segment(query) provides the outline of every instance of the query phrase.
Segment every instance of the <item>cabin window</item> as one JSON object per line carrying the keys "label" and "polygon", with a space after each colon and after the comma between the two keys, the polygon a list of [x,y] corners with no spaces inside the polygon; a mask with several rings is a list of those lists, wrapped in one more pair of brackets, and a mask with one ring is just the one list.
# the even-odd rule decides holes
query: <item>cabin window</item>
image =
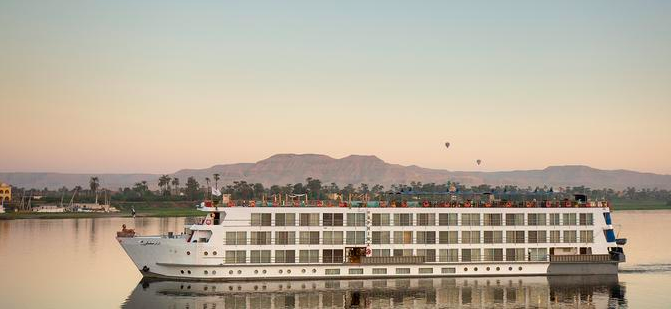
{"label": "cabin window", "polygon": [[375,226],[389,226],[390,224],[390,214],[386,213],[376,213],[372,214],[372,225]]}
{"label": "cabin window", "polygon": [[481,224],[480,219],[480,214],[462,214],[462,223],[461,221],[462,226],[478,226]]}
{"label": "cabin window", "polygon": [[433,272],[433,268],[419,268],[418,271],[419,274],[432,274]]}
{"label": "cabin window", "polygon": [[347,226],[365,226],[365,213],[348,213],[347,216]]}
{"label": "cabin window", "polygon": [[323,216],[323,226],[343,226],[343,214],[341,213],[324,213]]}
{"label": "cabin window", "polygon": [[385,268],[373,268],[372,270],[372,274],[387,274],[387,269]]}
{"label": "cabin window", "polygon": [[479,244],[480,242],[480,232],[478,231],[462,231],[462,239],[461,243],[464,244]]}
{"label": "cabin window", "polygon": [[528,231],[528,242],[531,243],[546,243],[547,241],[547,235],[546,231]]}
{"label": "cabin window", "polygon": [[323,244],[328,245],[339,245],[343,244],[343,232],[341,231],[324,231],[323,234]]}
{"label": "cabin window", "polygon": [[319,231],[301,231],[300,233],[299,231],[300,244],[304,244],[317,245],[319,244],[320,237],[319,236]]}
{"label": "cabin window", "polygon": [[525,249],[523,248],[510,248],[506,249],[506,261],[525,261],[526,259],[525,253]]}
{"label": "cabin window", "polygon": [[417,244],[435,244],[436,242],[436,232],[434,231],[418,231],[417,234]]}
{"label": "cabin window", "polygon": [[347,231],[346,234],[346,244],[364,244],[365,242],[365,231]]}
{"label": "cabin window", "polygon": [[582,230],[584,231],[580,231],[580,241],[583,243],[592,243],[594,242],[593,231],[591,230]]}
{"label": "cabin window", "polygon": [[252,231],[251,234],[251,245],[270,245],[271,243],[271,232],[267,231]]}
{"label": "cabin window", "polygon": [[247,243],[247,233],[245,232],[226,232],[226,237],[225,241],[226,245],[246,245]]}
{"label": "cabin window", "polygon": [[456,273],[456,268],[452,267],[449,267],[445,268],[441,268],[441,273],[446,274],[451,274]]}
{"label": "cabin window", "polygon": [[546,225],[546,214],[542,213],[531,213],[527,215],[528,217],[528,225],[535,226],[539,226]]}
{"label": "cabin window", "polygon": [[372,256],[391,256],[391,250],[389,249],[373,249],[372,252]]}
{"label": "cabin window", "polygon": [[550,220],[549,225],[552,225],[557,226],[555,225],[560,225],[560,214],[556,213],[551,213],[553,214],[549,214],[549,218]]}
{"label": "cabin window", "polygon": [[396,268],[395,271],[396,274],[410,274],[410,268]]}
{"label": "cabin window", "polygon": [[411,231],[394,231],[394,244],[412,244],[413,238],[413,232]]}
{"label": "cabin window", "polygon": [[275,216],[275,226],[295,226],[295,213],[276,213]]}
{"label": "cabin window", "polygon": [[574,213],[567,213],[563,214],[563,225],[576,225],[576,214]]}
{"label": "cabin window", "polygon": [[576,235],[576,231],[563,231],[563,242],[566,243],[573,243],[577,242]]}
{"label": "cabin window", "polygon": [[421,213],[417,214],[417,225],[420,226],[434,226],[436,222],[435,221],[435,213]]}
{"label": "cabin window", "polygon": [[458,231],[439,231],[439,243],[442,244],[457,244],[458,242]]}
{"label": "cabin window", "polygon": [[295,239],[296,239],[294,231],[278,231],[276,232],[275,233],[275,243],[278,245],[291,245],[295,244]]}
{"label": "cabin window", "polygon": [[525,232],[523,231],[506,231],[506,243],[524,243],[525,241]]}
{"label": "cabin window", "polygon": [[276,250],[275,253],[275,263],[295,263],[295,250]]}
{"label": "cabin window", "polygon": [[250,263],[270,263],[271,257],[271,251],[269,250],[251,250],[250,253]]}
{"label": "cabin window", "polygon": [[589,225],[593,225],[593,214],[591,213],[581,213],[579,216],[579,224],[585,226]]}
{"label": "cabin window", "polygon": [[239,264],[246,263],[246,251],[242,250],[238,250],[234,251],[225,251],[225,262],[229,264]]}
{"label": "cabin window", "polygon": [[529,251],[529,260],[532,261],[545,261],[548,259],[547,254],[547,248],[530,248]]}
{"label": "cabin window", "polygon": [[393,256],[413,256],[413,249],[394,249],[393,252]]}
{"label": "cabin window", "polygon": [[458,225],[458,217],[456,213],[443,213],[439,214],[439,225],[444,226],[454,226]]}
{"label": "cabin window", "polygon": [[364,270],[360,268],[356,268],[358,269],[349,269],[348,272],[350,274],[357,274],[362,275],[364,272]]}
{"label": "cabin window", "polygon": [[252,213],[251,216],[251,226],[271,226],[271,214],[269,213]]}
{"label": "cabin window", "polygon": [[325,269],[325,275],[339,275],[340,273],[340,269]]}
{"label": "cabin window", "polygon": [[400,214],[396,213],[398,214],[394,214],[394,225],[397,226],[411,226],[412,224],[412,214]]}
{"label": "cabin window", "polygon": [[436,262],[436,250],[434,249],[417,249],[417,256],[422,256],[425,258],[425,262]]}
{"label": "cabin window", "polygon": [[462,261],[465,262],[479,262],[481,259],[481,253],[480,249],[462,249]]}
{"label": "cabin window", "polygon": [[503,261],[503,249],[501,248],[485,248],[484,251],[484,260],[487,261]]}
{"label": "cabin window", "polygon": [[299,262],[302,263],[319,263],[319,250],[299,250]]}
{"label": "cabin window", "polygon": [[343,263],[344,260],[343,255],[343,250],[341,249],[326,249],[322,251],[322,262],[325,263]]}
{"label": "cabin window", "polygon": [[484,231],[483,234],[483,242],[486,243],[502,243],[503,241],[503,235],[502,231]]}
{"label": "cabin window", "polygon": [[498,213],[486,213],[485,215],[484,213],[483,224],[486,226],[501,226],[502,224],[502,214]]}
{"label": "cabin window", "polygon": [[439,252],[439,262],[458,262],[458,249],[440,249]]}
{"label": "cabin window", "polygon": [[506,226],[519,226],[524,225],[524,214],[520,213],[508,213],[510,214],[506,214]]}
{"label": "cabin window", "polygon": [[375,244],[390,244],[390,232],[388,231],[373,231],[372,234],[372,243]]}
{"label": "cabin window", "polygon": [[301,213],[300,216],[300,226],[319,226],[319,217],[320,219],[319,213]]}
{"label": "cabin window", "polygon": [[560,241],[560,231],[550,231],[550,243],[559,243]]}

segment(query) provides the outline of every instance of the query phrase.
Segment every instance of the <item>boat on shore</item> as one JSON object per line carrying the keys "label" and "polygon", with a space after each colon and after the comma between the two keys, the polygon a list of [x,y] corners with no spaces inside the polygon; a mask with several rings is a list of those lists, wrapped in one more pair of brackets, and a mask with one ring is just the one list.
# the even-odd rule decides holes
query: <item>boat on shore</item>
{"label": "boat on shore", "polygon": [[454,200],[440,201],[409,199],[378,201],[295,201],[281,203],[266,201],[231,201],[224,203],[206,201],[197,207],[204,215],[198,223],[189,226],[178,234],[147,236],[123,232],[117,235],[117,240],[144,277],[202,280],[229,280],[346,279],[369,278],[552,275],[612,275],[618,273],[618,264],[624,262],[623,239],[616,239],[610,206],[607,202],[589,201],[582,196],[576,196],[576,200],[529,202]]}

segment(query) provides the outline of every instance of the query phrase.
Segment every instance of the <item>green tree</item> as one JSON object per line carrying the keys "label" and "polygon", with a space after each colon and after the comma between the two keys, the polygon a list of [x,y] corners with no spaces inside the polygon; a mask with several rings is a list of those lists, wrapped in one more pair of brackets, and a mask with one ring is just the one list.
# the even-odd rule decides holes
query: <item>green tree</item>
{"label": "green tree", "polygon": [[180,182],[179,178],[175,177],[173,177],[171,182],[175,191],[175,194],[178,195],[179,195],[179,188]]}
{"label": "green tree", "polygon": [[215,182],[215,188],[218,189],[219,189],[218,184],[219,179],[220,181],[220,174],[216,173],[214,175],[213,173],[213,178]]}
{"label": "green tree", "polygon": [[158,185],[162,190],[162,194],[165,195],[169,195],[169,187],[171,179],[171,177],[167,175],[163,175],[159,177]]}
{"label": "green tree", "polygon": [[185,187],[185,193],[190,200],[195,200],[199,197],[200,189],[200,185],[196,180],[194,177],[188,177]]}
{"label": "green tree", "polygon": [[100,185],[99,182],[99,178],[97,177],[91,177],[89,183],[90,188],[92,195],[95,195]]}

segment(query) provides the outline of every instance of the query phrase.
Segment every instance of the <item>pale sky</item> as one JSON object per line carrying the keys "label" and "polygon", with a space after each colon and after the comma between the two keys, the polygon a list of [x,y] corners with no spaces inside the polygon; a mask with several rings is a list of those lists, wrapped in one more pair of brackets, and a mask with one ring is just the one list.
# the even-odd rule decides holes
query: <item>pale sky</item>
{"label": "pale sky", "polygon": [[[463,3],[404,1],[291,1],[49,1],[5,0],[0,2],[0,123],[3,132],[0,148],[0,171],[117,172],[167,173],[183,168],[202,168],[217,164],[258,161],[276,153],[320,153],[338,158],[352,154],[373,154],[390,163],[456,170],[483,170],[541,169],[551,165],[582,164],[605,169],[626,169],[671,174],[671,1],[474,1]],[[453,143],[446,151],[444,141]]]}

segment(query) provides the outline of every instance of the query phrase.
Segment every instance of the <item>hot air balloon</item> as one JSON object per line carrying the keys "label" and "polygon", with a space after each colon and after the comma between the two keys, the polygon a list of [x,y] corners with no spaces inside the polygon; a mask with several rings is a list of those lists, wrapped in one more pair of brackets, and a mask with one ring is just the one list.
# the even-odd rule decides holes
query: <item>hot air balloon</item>
{"label": "hot air balloon", "polygon": [[481,159],[477,159],[476,162],[479,166],[482,162],[482,160]]}
{"label": "hot air balloon", "polygon": [[445,147],[448,148],[450,147],[450,143],[449,142],[445,142]]}

